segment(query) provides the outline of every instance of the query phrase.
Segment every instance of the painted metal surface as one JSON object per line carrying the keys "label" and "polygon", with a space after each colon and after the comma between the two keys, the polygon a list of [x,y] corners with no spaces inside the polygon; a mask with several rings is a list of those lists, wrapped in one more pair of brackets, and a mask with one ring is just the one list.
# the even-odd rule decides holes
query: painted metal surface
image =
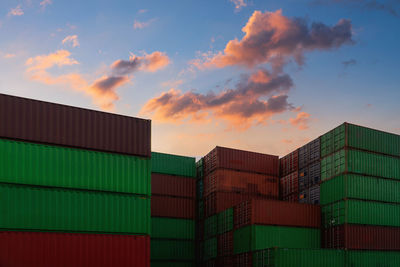
{"label": "painted metal surface", "polygon": [[204,241],[204,245],[203,250],[204,248],[204,252],[203,256],[205,261],[216,258],[218,253],[217,252],[218,242],[216,237],[214,237]]}
{"label": "painted metal surface", "polygon": [[170,218],[158,217],[151,217],[151,237],[158,239],[175,239],[194,240],[195,236],[195,220],[181,219]]}
{"label": "painted metal surface", "polygon": [[0,93],[0,137],[18,140],[23,140],[38,143],[48,144],[72,147],[116,153],[150,157],[151,141],[151,121],[108,113],[63,105],[6,95]]}
{"label": "painted metal surface", "polygon": [[234,220],[234,210],[233,208],[229,208],[217,214],[217,218],[218,222],[217,231],[218,234],[222,234],[229,231],[233,230]]}
{"label": "painted metal surface", "polygon": [[153,152],[151,153],[152,157],[151,159],[152,169],[152,173],[168,174],[170,175],[183,176],[187,177],[196,178],[196,169],[195,158],[169,154],[163,153]]}
{"label": "painted metal surface", "polygon": [[391,267],[395,267],[400,266],[400,252],[394,252],[384,251],[386,252],[378,251],[346,251],[346,258],[345,267],[374,267],[378,266]]}
{"label": "painted metal surface", "polygon": [[155,260],[156,261],[163,261],[167,260],[172,261],[194,261],[195,257],[194,252],[195,248],[194,246],[195,242],[188,240],[179,240],[159,239],[155,239],[151,238],[151,261]]}
{"label": "painted metal surface", "polygon": [[320,203],[320,186],[321,185],[317,184],[304,190],[299,193],[299,203],[315,204],[316,205]]}
{"label": "painted metal surface", "polygon": [[137,266],[150,267],[150,236],[92,234],[62,233],[38,232],[13,232],[0,232],[0,266],[9,267],[24,267],[28,266],[33,267],[106,267],[115,266],[124,267]]}
{"label": "painted metal surface", "polygon": [[298,170],[299,168],[299,157],[298,159],[299,154],[299,150],[298,149],[290,153],[279,159],[280,171],[280,176],[285,176],[289,174]]}
{"label": "painted metal surface", "polygon": [[132,156],[79,149],[23,142],[4,139],[0,139],[0,182],[34,185],[68,188],[108,191],[149,195],[151,194],[150,173],[150,159],[141,157]]}
{"label": "painted metal surface", "polygon": [[151,267],[196,267],[195,262],[191,261],[151,261]]}
{"label": "painted metal surface", "polygon": [[155,195],[151,197],[151,217],[165,217],[174,218],[191,219],[195,219],[195,199],[177,197],[163,196]]}
{"label": "painted metal surface", "polygon": [[316,161],[316,162],[310,164],[303,168],[299,170],[299,178],[298,176],[299,184],[299,191],[302,191],[317,184],[321,181],[321,166],[320,161]]}
{"label": "painted metal surface", "polygon": [[299,153],[298,159],[299,163],[298,165],[299,169],[305,168],[306,167],[312,163],[319,160],[320,158],[320,138],[317,138],[307,144],[303,146],[298,149],[299,150],[298,155]]}
{"label": "painted metal surface", "polygon": [[217,235],[218,221],[217,215],[214,215],[209,217],[204,220],[204,239],[208,239]]}
{"label": "painted metal surface", "polygon": [[298,195],[299,189],[299,174],[297,171],[281,178],[280,181],[280,195],[282,198],[286,196],[294,194]]}
{"label": "painted metal surface", "polygon": [[220,235],[218,235],[217,239],[218,253],[218,257],[222,257],[231,256],[233,255],[233,231],[228,231],[230,232],[226,232]]}
{"label": "painted metal surface", "polygon": [[177,176],[163,174],[153,173],[151,175],[151,193],[155,195],[176,196],[181,197],[196,198],[196,180],[189,177]]}

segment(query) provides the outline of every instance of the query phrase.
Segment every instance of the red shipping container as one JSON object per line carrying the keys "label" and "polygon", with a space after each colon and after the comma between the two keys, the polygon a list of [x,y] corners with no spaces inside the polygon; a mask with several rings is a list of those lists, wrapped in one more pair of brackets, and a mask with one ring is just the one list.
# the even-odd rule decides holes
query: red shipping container
{"label": "red shipping container", "polygon": [[250,252],[246,252],[248,253],[239,254],[234,256],[234,267],[253,267],[252,258],[252,253]]}
{"label": "red shipping container", "polygon": [[279,157],[271,155],[258,153],[228,148],[220,147],[216,147],[204,157],[204,170],[205,176],[211,172],[216,169],[222,168],[223,169],[228,169],[244,171],[248,172],[252,172],[274,176],[279,176]]}
{"label": "red shipping container", "polygon": [[[217,243],[218,253],[218,257],[232,256],[233,254],[233,231],[230,231],[217,236]],[[221,266],[223,265],[218,265]]]}
{"label": "red shipping container", "polygon": [[247,225],[251,225],[255,224],[260,225],[272,225],[293,226],[304,227],[319,228],[321,225],[321,211],[320,206],[316,205],[304,204],[283,201],[271,200],[252,200],[250,201],[246,201],[234,207],[234,226],[236,229]]}
{"label": "red shipping container", "polygon": [[165,196],[151,196],[151,217],[163,217],[178,218],[191,219],[195,219],[195,199],[184,198]]}
{"label": "red shipping container", "polygon": [[297,202],[295,203],[299,202],[299,195],[298,193],[294,193],[283,197],[282,200],[284,201],[293,202]]}
{"label": "red shipping container", "polygon": [[227,209],[235,206],[245,201],[253,199],[277,199],[277,197],[269,196],[262,196],[247,194],[240,193],[222,192],[214,192],[205,198],[204,203],[204,209],[205,217],[208,217],[214,215]]}
{"label": "red shipping container", "polygon": [[280,192],[282,197],[284,197],[293,194],[298,194],[298,185],[299,187],[298,180],[298,173],[297,171],[285,176],[280,179]]}
{"label": "red shipping container", "polygon": [[282,177],[287,175],[293,172],[298,171],[298,159],[299,151],[298,149],[294,151],[283,157],[284,158],[279,159],[280,171],[280,176]]}
{"label": "red shipping container", "polygon": [[262,195],[273,196],[277,197],[279,193],[279,178],[272,176],[254,173],[238,171],[223,169],[217,169],[204,177],[204,197],[214,192],[220,191],[227,192],[234,192],[250,194],[255,194]]}
{"label": "red shipping container", "polygon": [[323,230],[322,237],[322,246],[325,248],[349,249],[356,250],[400,250],[400,227],[368,226],[370,225],[351,225],[347,224],[326,229]]}
{"label": "red shipping container", "polygon": [[216,263],[218,267],[233,267],[233,263],[234,259],[233,256],[226,256],[224,257],[219,257],[216,259]]}
{"label": "red shipping container", "polygon": [[151,157],[151,121],[142,119],[108,113],[63,105],[24,98],[0,94],[0,137],[4,138],[71,147],[147,157]]}
{"label": "red shipping container", "polygon": [[140,266],[146,267],[150,266],[150,236],[118,235],[96,234],[57,233],[41,232],[0,232],[0,266],[9,267],[79,267],[104,267],[117,266],[121,267]]}
{"label": "red shipping container", "polygon": [[152,173],[151,176],[151,183],[152,195],[157,195],[176,196],[181,197],[196,198],[196,179],[188,177],[175,176],[171,175],[164,174]]}

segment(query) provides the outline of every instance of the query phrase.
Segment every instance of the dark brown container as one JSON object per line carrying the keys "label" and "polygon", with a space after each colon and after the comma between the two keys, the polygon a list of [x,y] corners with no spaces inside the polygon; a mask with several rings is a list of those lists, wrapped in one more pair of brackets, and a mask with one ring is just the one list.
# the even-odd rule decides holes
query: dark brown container
{"label": "dark brown container", "polygon": [[151,157],[151,121],[142,119],[108,113],[41,101],[0,94],[0,137],[17,140],[21,140],[39,143],[79,148],[147,157]]}
{"label": "dark brown container", "polygon": [[297,171],[285,176],[280,179],[280,193],[283,198],[290,195],[294,194],[298,194],[299,190],[298,173]]}
{"label": "dark brown container", "polygon": [[207,196],[212,193],[217,191],[234,192],[249,194],[265,195],[269,196],[278,197],[279,191],[279,178],[272,176],[254,173],[224,169],[217,169],[204,177],[204,196]]}
{"label": "dark brown container", "polygon": [[351,225],[347,224],[343,225],[324,229],[322,235],[322,247],[327,248],[359,250],[400,250],[400,227],[387,227],[363,225]]}
{"label": "dark brown container", "polygon": [[233,231],[230,231],[217,236],[217,241],[218,253],[218,257],[232,256],[233,254]]}
{"label": "dark brown container", "polygon": [[299,161],[298,159],[299,151],[298,149],[294,151],[283,157],[279,159],[280,171],[280,176],[282,177],[287,175],[293,172],[298,171],[298,165]]}
{"label": "dark brown container", "polygon": [[294,203],[284,201],[268,200],[252,200],[241,203],[234,207],[234,226],[236,229],[247,225],[251,225],[255,224],[260,225],[274,225],[287,226],[304,227],[319,228],[321,225],[321,210],[318,205],[314,205]]}
{"label": "dark brown container", "polygon": [[220,147],[216,147],[204,157],[204,170],[205,176],[214,170],[219,168],[236,170],[250,172],[265,174],[273,176],[279,176],[279,160],[278,156],[276,156],[265,154],[240,150],[228,148]]}
{"label": "dark brown container", "polygon": [[191,219],[195,219],[195,199],[184,198],[165,196],[151,196],[151,217],[161,217],[178,218]]}
{"label": "dark brown container", "polygon": [[204,209],[205,217],[208,217],[214,215],[227,209],[235,206],[242,202],[253,199],[277,199],[277,197],[270,197],[239,193],[223,192],[214,192],[205,198],[204,203]]}
{"label": "dark brown container", "polygon": [[151,176],[151,183],[152,195],[156,195],[175,196],[181,197],[196,198],[196,180],[192,178],[188,177],[175,176],[171,175],[164,174],[152,173]]}
{"label": "dark brown container", "polygon": [[233,267],[233,265],[234,257],[232,256],[226,256],[224,257],[218,257],[216,261],[217,266],[220,267]]}

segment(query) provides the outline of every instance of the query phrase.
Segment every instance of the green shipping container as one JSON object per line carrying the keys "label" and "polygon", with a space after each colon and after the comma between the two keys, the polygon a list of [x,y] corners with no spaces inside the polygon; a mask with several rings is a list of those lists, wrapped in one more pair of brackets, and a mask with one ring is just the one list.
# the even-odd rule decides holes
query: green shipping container
{"label": "green shipping container", "polygon": [[322,136],[321,137],[321,156],[322,158],[345,147],[350,147],[395,156],[400,157],[400,135],[398,135],[368,128],[347,123],[345,123],[330,131]]}
{"label": "green shipping container", "polygon": [[307,228],[261,225],[250,225],[252,226],[247,226],[234,231],[234,254],[239,254],[252,251],[260,250],[272,247],[304,248],[320,248],[320,230],[318,229]]}
{"label": "green shipping container", "polygon": [[325,205],[331,203],[347,198],[352,199],[370,200],[386,202],[400,203],[400,181],[396,180],[384,179],[374,177],[351,174],[344,174],[325,181],[321,185],[320,190],[320,201],[321,205]]}
{"label": "green shipping container", "polygon": [[138,157],[63,147],[45,145],[0,139],[0,182],[57,187],[119,192],[140,194],[147,195],[151,195],[151,186],[150,159]]}
{"label": "green shipping container", "polygon": [[204,224],[204,238],[206,239],[217,235],[217,223],[218,225],[217,215],[213,215],[205,219]]}
{"label": "green shipping container", "polygon": [[392,179],[400,179],[400,158],[356,150],[346,149],[342,149],[321,160],[321,178],[323,181],[344,173],[352,173]]}
{"label": "green shipping container", "polygon": [[345,224],[362,224],[369,225],[392,226],[400,227],[400,204],[378,202],[357,200],[345,200],[326,205],[322,207],[322,222],[325,227],[327,227]]}
{"label": "green shipping container", "polygon": [[151,168],[151,172],[156,173],[168,174],[173,175],[191,177],[196,178],[196,167],[195,158],[162,153],[152,152],[151,164],[152,164]]}
{"label": "green shipping container", "polygon": [[231,231],[233,228],[233,208],[230,208],[218,214],[217,215],[218,225],[217,229],[218,234],[222,234],[226,232]]}
{"label": "green shipping container", "polygon": [[203,256],[205,261],[216,258],[217,256],[217,238],[215,237],[204,241],[204,248],[203,246],[204,251]]}
{"label": "green shipping container", "polygon": [[135,234],[150,234],[150,198],[139,197],[134,195],[89,191],[66,189],[53,189],[20,185],[4,184],[0,184],[0,229],[49,231],[82,232],[124,233]]}
{"label": "green shipping container", "polygon": [[181,262],[177,261],[151,261],[151,267],[195,267],[195,263],[190,261]]}
{"label": "green shipping container", "polygon": [[195,236],[195,221],[186,219],[165,218],[161,217],[151,217],[151,237],[161,239],[175,239],[194,240]]}
{"label": "green shipping container", "polygon": [[195,261],[195,242],[186,240],[173,240],[155,239],[151,238],[151,260],[161,261],[167,261],[165,260],[174,261]]}
{"label": "green shipping container", "polygon": [[400,252],[380,251],[348,251],[346,254],[346,262],[345,267],[400,267]]}
{"label": "green shipping container", "polygon": [[280,248],[273,248],[254,252],[252,257],[253,261],[253,267],[344,267],[345,259],[345,251],[341,250],[323,249],[302,249]]}

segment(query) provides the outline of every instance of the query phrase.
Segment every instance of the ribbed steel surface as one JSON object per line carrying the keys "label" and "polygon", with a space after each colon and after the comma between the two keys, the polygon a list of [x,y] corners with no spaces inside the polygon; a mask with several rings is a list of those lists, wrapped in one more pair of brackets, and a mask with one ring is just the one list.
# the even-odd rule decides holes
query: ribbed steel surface
{"label": "ribbed steel surface", "polygon": [[155,195],[151,197],[151,216],[156,217],[182,218],[183,219],[195,219],[195,199],[184,198],[164,196]]}
{"label": "ribbed steel surface", "polygon": [[217,235],[218,225],[218,219],[217,215],[214,215],[209,217],[204,220],[204,239],[208,239]]}
{"label": "ribbed steel surface", "polygon": [[321,168],[320,161],[316,161],[316,162],[310,164],[303,168],[299,170],[299,178],[298,176],[299,182],[299,191],[305,190],[306,189],[314,185],[318,184],[321,180]]}
{"label": "ribbed steel surface", "polygon": [[0,95],[0,137],[21,140],[43,143],[110,152],[150,157],[151,141],[151,121],[108,113],[74,107],[1,94]]}
{"label": "ribbed steel surface", "polygon": [[194,261],[157,261],[153,260],[152,262],[151,260],[151,267],[194,267],[196,266]]}
{"label": "ribbed steel surface", "polygon": [[297,171],[285,176],[280,179],[280,195],[283,199],[286,196],[294,194],[298,195],[299,189],[299,183],[298,179],[299,174]]}
{"label": "ribbed steel surface", "polygon": [[150,199],[127,194],[108,193],[91,191],[84,191],[68,189],[54,189],[8,184],[0,184],[0,229],[25,230],[87,232],[121,233],[144,234],[150,234]]}
{"label": "ribbed steel surface", "polygon": [[120,235],[90,234],[34,232],[0,232],[0,266],[9,267],[90,267],[108,267],[112,266],[125,267],[137,266],[146,267],[150,267],[150,236]]}
{"label": "ribbed steel surface", "polygon": [[280,176],[285,176],[290,173],[297,171],[299,168],[299,157],[298,159],[299,154],[299,150],[298,149],[290,153],[279,159],[280,171]]}
{"label": "ribbed steel surface", "polygon": [[313,186],[303,190],[299,192],[299,203],[316,204],[314,205],[320,204],[320,186],[321,185],[317,184]]}
{"label": "ribbed steel surface", "polygon": [[195,242],[190,240],[179,240],[159,239],[155,239],[151,238],[151,261],[155,260],[159,261],[161,260],[166,261],[164,260],[175,261],[195,261],[195,256],[194,252],[196,247],[194,246]]}
{"label": "ribbed steel surface", "polygon": [[191,240],[195,240],[195,220],[183,219],[168,218],[160,217],[151,217],[151,237],[161,239],[172,239]]}
{"label": "ribbed steel surface", "polygon": [[152,160],[151,158],[152,166],[152,173],[156,173],[173,175],[190,177],[195,178],[196,176],[196,169],[195,158],[169,154],[164,153],[152,152]]}
{"label": "ribbed steel surface", "polygon": [[218,244],[218,242],[216,237],[214,237],[204,241],[204,248],[203,246],[204,252],[203,251],[204,259],[205,261],[216,258],[218,254],[218,248],[217,250]]}
{"label": "ribbed steel surface", "polygon": [[306,167],[310,164],[320,159],[320,138],[318,138],[314,140],[303,146],[298,149],[298,161],[299,161],[298,165],[299,169],[301,169]]}
{"label": "ribbed steel surface", "polygon": [[217,232],[218,234],[222,234],[229,231],[233,230],[234,222],[234,207],[227,209],[217,214],[217,219],[218,223],[217,228]]}
{"label": "ribbed steel surface", "polygon": [[196,180],[190,177],[186,177],[169,175],[164,174],[152,173],[151,176],[151,193],[155,195],[176,196],[181,197],[196,198]]}
{"label": "ribbed steel surface", "polygon": [[217,245],[218,253],[217,251],[218,257],[220,257],[233,256],[233,231],[230,231],[219,235],[218,234],[217,241]]}

